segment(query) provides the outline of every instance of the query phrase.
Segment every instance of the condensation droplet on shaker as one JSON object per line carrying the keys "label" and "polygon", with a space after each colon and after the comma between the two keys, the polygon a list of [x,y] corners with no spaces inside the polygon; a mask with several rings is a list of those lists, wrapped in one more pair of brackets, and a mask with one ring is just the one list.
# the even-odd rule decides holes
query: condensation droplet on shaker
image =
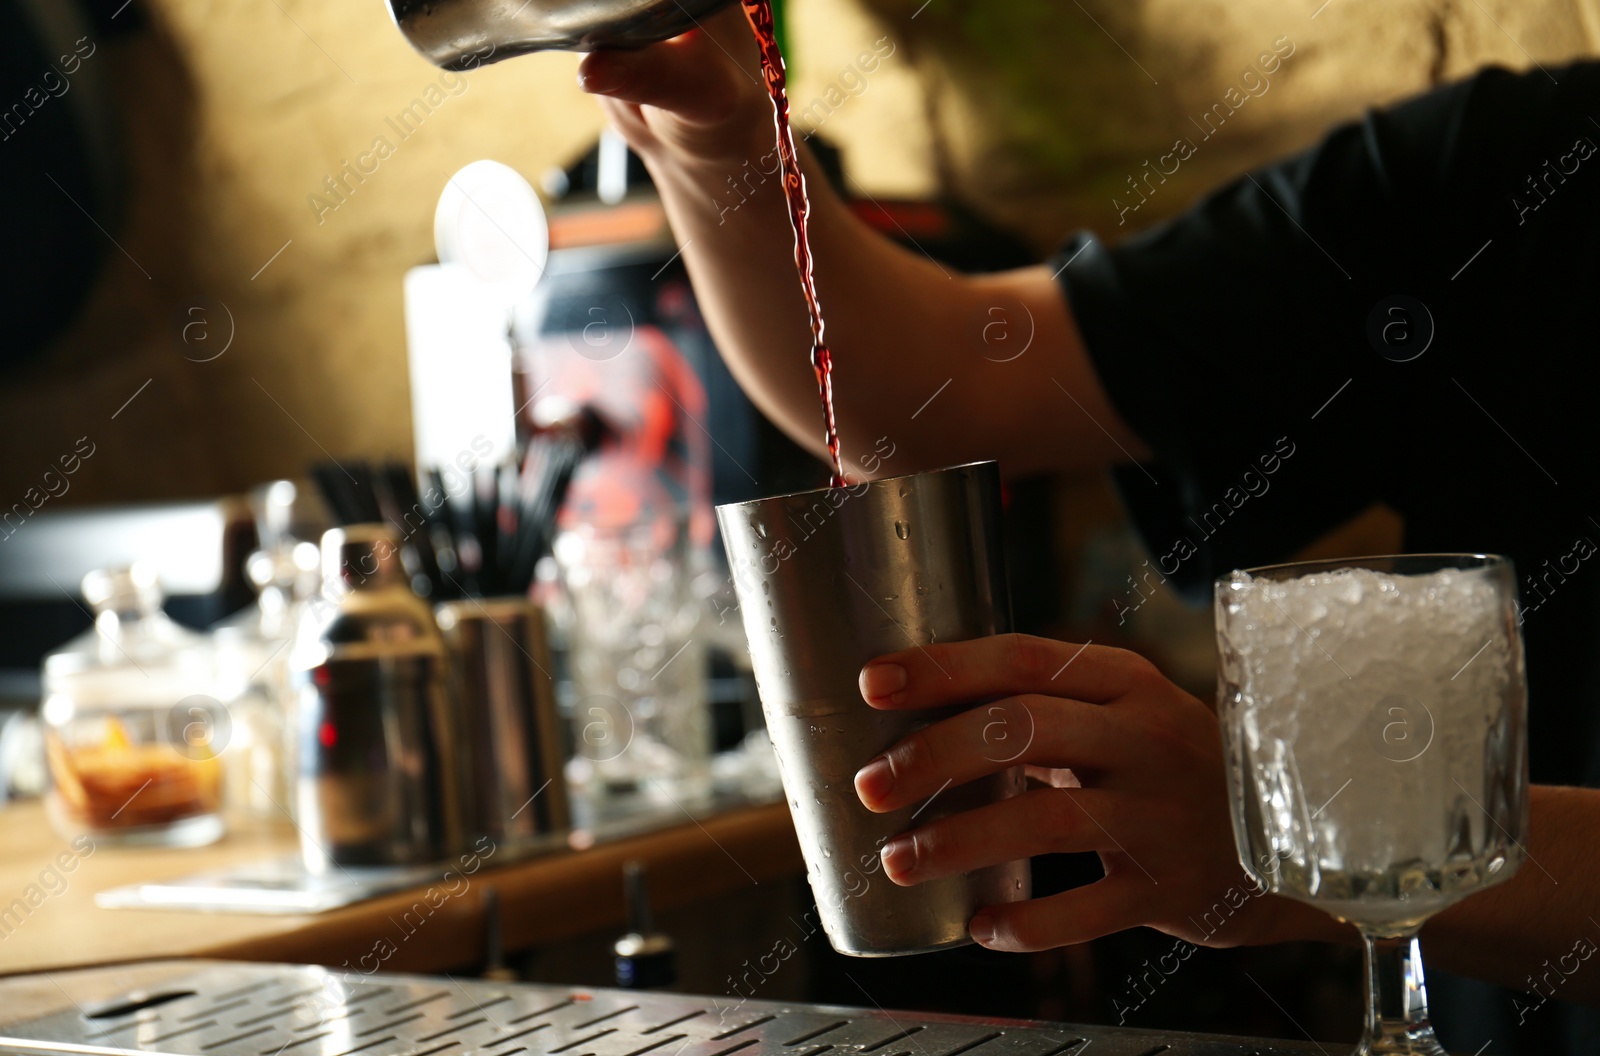
{"label": "condensation droplet on shaker", "polygon": [[910,527],[908,523],[903,521],[895,521],[895,530],[898,537],[902,540],[908,540],[910,532]]}

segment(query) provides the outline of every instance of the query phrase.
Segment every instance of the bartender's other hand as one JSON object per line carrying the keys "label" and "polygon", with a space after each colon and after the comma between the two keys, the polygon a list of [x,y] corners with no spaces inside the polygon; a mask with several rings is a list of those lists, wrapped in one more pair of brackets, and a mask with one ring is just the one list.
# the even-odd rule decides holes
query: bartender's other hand
{"label": "bartender's other hand", "polygon": [[677,38],[638,49],[600,49],[584,57],[577,77],[582,90],[598,96],[612,124],[647,161],[665,152],[683,154],[704,160],[738,163],[771,151],[772,111],[760,71],[759,51],[740,4],[735,4],[700,22],[697,28]]}
{"label": "bartender's other hand", "polygon": [[1261,893],[1238,864],[1230,818],[1218,721],[1210,708],[1166,679],[1151,662],[1130,651],[1016,635],[917,648],[873,660],[860,674],[861,691],[869,704],[880,709],[924,709],[994,700],[919,731],[869,762],[854,778],[858,795],[867,807],[880,813],[926,802],[950,784],[961,784],[1020,764],[1046,784],[1010,799],[930,822],[889,842],[881,850],[886,873],[896,884],[908,885],[1046,853],[1095,851],[1102,860],[1104,879],[1054,896],[984,908],[969,925],[973,939],[994,950],[1032,951],[1073,944],[1136,926],[1149,926],[1193,943],[1219,946],[1336,936],[1333,920],[1308,906]]}

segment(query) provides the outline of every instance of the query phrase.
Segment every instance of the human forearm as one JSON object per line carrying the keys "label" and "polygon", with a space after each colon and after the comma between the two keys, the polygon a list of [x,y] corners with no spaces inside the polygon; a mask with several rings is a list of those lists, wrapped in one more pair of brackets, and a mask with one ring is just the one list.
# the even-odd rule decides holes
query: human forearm
{"label": "human forearm", "polygon": [[[861,223],[828,187],[802,146],[810,192],[815,276],[835,365],[836,403],[848,469],[860,474],[860,457],[891,442],[896,455],[876,472],[898,473],[977,458],[998,458],[1011,473],[1109,463],[1142,450],[1101,391],[1059,288],[1043,267],[986,278],[962,276],[887,240]],[[608,114],[648,165],[667,209],[713,335],[739,382],[766,414],[813,451],[822,451],[821,413],[809,361],[810,333],[793,259],[793,241],[774,144],[770,105],[756,75],[753,43],[732,9],[705,23],[704,33],[633,53],[596,53],[584,65],[585,87],[604,96]]]}
{"label": "human forearm", "polygon": [[[1600,791],[1535,785],[1531,790],[1530,828],[1525,845],[1528,857],[1513,877],[1442,912],[1423,927],[1422,940],[1427,965],[1530,992],[1522,1006],[1532,1008],[1546,998],[1600,1005],[1600,961],[1588,964],[1600,947],[1600,880]],[[1309,904],[1283,917],[1277,938],[1358,944],[1357,932],[1319,913],[1308,915]]]}
{"label": "human forearm", "polygon": [[1430,964],[1561,1000],[1600,1003],[1600,960],[1590,960],[1600,946],[1600,872],[1600,791],[1540,786],[1532,789],[1530,829],[1526,843],[1528,857],[1513,878],[1440,914],[1423,931],[1424,950]]}
{"label": "human forearm", "polygon": [[[997,379],[983,377],[984,368],[1001,366],[983,358],[986,304],[1014,323],[1013,343],[1022,345],[1027,312],[1009,290],[986,297],[976,282],[897,247],[859,222],[821,177],[802,144],[811,201],[811,235],[817,286],[835,366],[835,400],[847,469],[860,470],[860,458],[887,437],[898,454],[880,472],[895,473],[999,456],[1014,470],[1029,452],[1018,445],[1004,450],[992,405]],[[809,360],[810,332],[792,255],[792,235],[779,176],[763,177],[762,168],[776,165],[769,148],[738,167],[724,172],[704,162],[673,159],[651,165],[710,327],[740,385],[772,420],[814,452],[823,452],[821,414]]]}

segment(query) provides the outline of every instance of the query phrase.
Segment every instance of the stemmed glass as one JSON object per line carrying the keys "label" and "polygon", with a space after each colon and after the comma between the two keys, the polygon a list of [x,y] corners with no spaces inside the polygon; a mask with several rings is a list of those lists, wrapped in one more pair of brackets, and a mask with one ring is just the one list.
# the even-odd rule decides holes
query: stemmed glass
{"label": "stemmed glass", "polygon": [[1236,572],[1215,584],[1220,707],[1236,842],[1242,863],[1267,890],[1315,905],[1360,929],[1366,950],[1367,1006],[1364,1038],[1356,1053],[1444,1055],[1429,1020],[1418,931],[1430,915],[1511,876],[1521,863],[1527,822],[1526,687],[1513,565],[1506,558],[1478,555],[1417,555],[1296,564]]}

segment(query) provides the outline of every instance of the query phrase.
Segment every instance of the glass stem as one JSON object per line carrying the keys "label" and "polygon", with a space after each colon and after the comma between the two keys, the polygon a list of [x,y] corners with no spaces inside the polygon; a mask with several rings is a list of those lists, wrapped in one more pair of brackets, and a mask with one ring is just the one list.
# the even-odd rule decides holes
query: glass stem
{"label": "glass stem", "polygon": [[1360,1054],[1387,1054],[1444,1053],[1435,1040],[1429,1015],[1422,957],[1417,935],[1418,926],[1398,934],[1384,934],[1363,930],[1368,992],[1365,1035]]}

